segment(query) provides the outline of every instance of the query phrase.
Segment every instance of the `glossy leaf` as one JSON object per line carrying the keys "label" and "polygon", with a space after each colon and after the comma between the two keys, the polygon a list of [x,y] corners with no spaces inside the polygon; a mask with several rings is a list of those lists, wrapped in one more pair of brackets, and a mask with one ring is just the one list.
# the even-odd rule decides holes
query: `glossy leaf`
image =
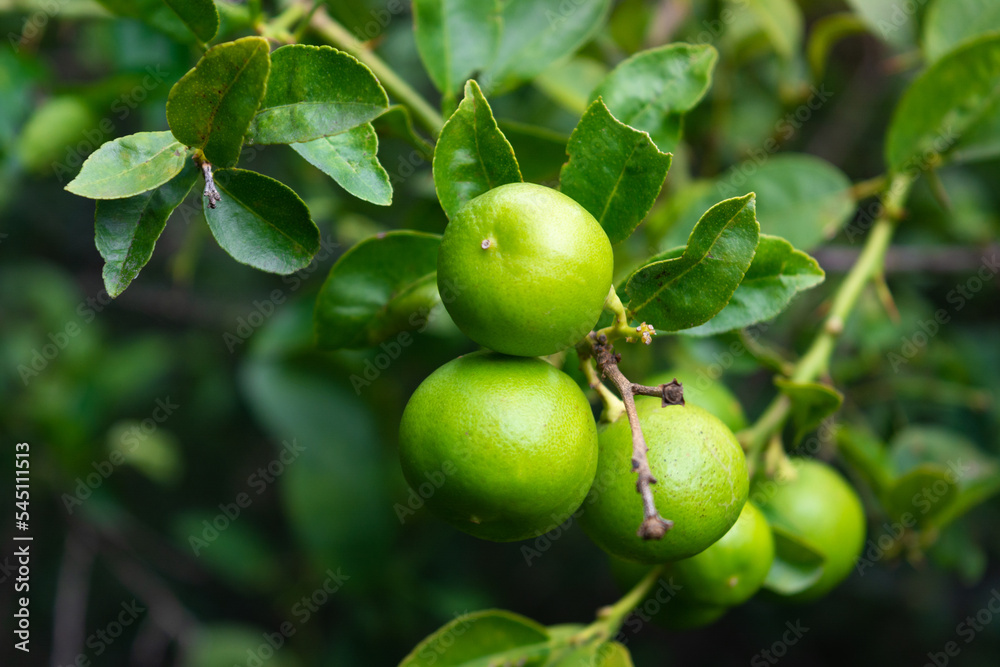
{"label": "glossy leaf", "polygon": [[619,243],[629,237],[652,207],[662,187],[671,164],[672,156],[659,151],[646,132],[638,131],[616,120],[599,98],[594,102],[583,116],[570,138],[567,148],[569,160],[562,169],[560,181],[561,191],[585,207],[601,224],[613,244]]}
{"label": "glossy leaf", "polygon": [[791,400],[791,414],[795,432],[794,438],[795,442],[800,441],[805,435],[814,430],[829,416],[835,413],[843,403],[843,395],[838,391],[827,385],[815,382],[798,382],[780,378],[775,378],[775,383],[781,392]]}
{"label": "glossy leaf", "polygon": [[775,545],[775,558],[763,585],[765,589],[784,596],[792,596],[805,590],[815,583],[822,576],[825,558],[819,550],[810,545],[784,526],[771,524]]}
{"label": "glossy leaf", "polygon": [[114,199],[131,197],[156,188],[170,180],[178,174],[189,160],[190,152],[173,138],[170,132],[143,132],[113,140],[104,144],[85,161],[79,173],[65,188],[68,192],[94,199]]}
{"label": "glossy leaf", "polygon": [[502,4],[500,40],[494,58],[479,77],[484,89],[493,95],[508,91],[521,83],[532,79],[556,61],[571,55],[591,38],[603,23],[610,5],[609,0],[505,0]]}
{"label": "glossy leaf", "polygon": [[440,134],[433,159],[433,175],[439,201],[450,219],[462,204],[497,186],[522,181],[518,165],[510,144],[498,127],[488,103],[475,81],[470,80],[465,86],[465,97],[456,111],[446,123]]}
{"label": "glossy leaf", "polygon": [[322,348],[363,347],[374,345],[399,332],[418,328],[424,324],[431,310],[439,301],[436,282],[437,258],[440,236],[410,231],[395,231],[365,239],[346,252],[332,268],[316,300],[315,327],[318,343]]}
{"label": "glossy leaf", "polygon": [[450,667],[511,663],[531,667],[543,664],[547,657],[549,636],[545,628],[528,618],[501,610],[486,610],[457,617],[423,640],[402,661],[398,667],[428,667],[435,665]]}
{"label": "glossy leaf", "polygon": [[429,76],[438,89],[446,94],[456,94],[472,74],[483,69],[492,60],[499,42],[501,29],[500,10],[501,2],[497,0],[413,0],[414,30],[418,51]]}
{"label": "glossy leaf", "polygon": [[640,268],[628,279],[625,289],[630,300],[627,307],[632,318],[646,322],[663,331],[675,331],[700,325],[722,310],[734,293],[751,263],[758,241],[759,227],[755,218],[755,199],[752,193],[743,197],[726,200],[709,209],[694,228],[681,255],[675,258],[655,261]]}
{"label": "glossy leaf", "polygon": [[215,165],[225,167],[234,165],[238,160],[244,136],[264,95],[270,67],[269,46],[266,39],[258,37],[248,37],[212,47],[191,70],[174,85],[169,94],[166,109],[167,120],[174,135],[184,145],[202,149],[207,160]]}
{"label": "glossy leaf", "polygon": [[219,28],[219,15],[214,0],[164,0],[165,4],[176,14],[190,31],[202,42],[208,42],[215,36]]}
{"label": "glossy leaf", "polygon": [[693,108],[707,92],[718,54],[712,46],[678,43],[640,52],[624,61],[611,72],[591,95],[591,100],[601,97],[611,113],[620,121],[637,129],[648,132],[661,151],[669,152],[675,149],[680,139],[682,126],[682,115]]}
{"label": "glossy leaf", "polygon": [[379,82],[367,67],[352,56],[327,46],[287,45],[276,50],[271,56],[271,67],[265,95],[250,125],[247,141],[263,144],[305,142],[343,132],[368,122],[382,114],[388,107],[388,99]]}
{"label": "glossy leaf", "polygon": [[[909,87],[897,106],[886,137],[885,159],[894,172],[926,168],[933,157],[967,149],[974,153],[977,159],[1000,153],[1000,135],[982,135],[983,126],[1000,130],[996,117],[1000,104],[1000,88],[996,85],[1000,77],[1000,35],[993,34],[972,41],[952,51],[925,70]],[[990,151],[983,151],[974,144],[990,141]]]}
{"label": "glossy leaf", "polygon": [[313,140],[308,142],[289,144],[293,149],[309,162],[331,177],[346,190],[358,198],[380,205],[389,206],[392,200],[392,187],[387,173],[377,159],[378,138],[371,124],[365,123],[346,132]]}
{"label": "glossy leaf", "polygon": [[797,293],[816,286],[823,282],[825,274],[814,258],[793,248],[791,244],[782,238],[761,234],[754,258],[743,280],[724,309],[705,324],[685,331],[688,335],[710,335],[741,328],[773,318],[785,309]]}
{"label": "glossy leaf", "polygon": [[216,171],[215,180],[222,199],[211,209],[205,199],[204,212],[210,228],[220,246],[238,261],[268,272],[283,274],[292,273],[308,265],[319,248],[319,231],[310,216],[308,208],[292,190],[278,181],[254,172],[237,169],[226,169]]}
{"label": "glossy leaf", "polygon": [[801,47],[804,24],[802,13],[797,4],[792,0],[747,0],[746,5],[752,13],[779,55],[789,60],[798,53]]}
{"label": "glossy leaf", "polygon": [[129,198],[97,201],[95,213],[95,238],[97,248],[105,262],[103,277],[106,292],[113,298],[121,294],[150,259],[156,242],[162,232],[171,213],[186,197],[201,174],[200,169],[189,160],[182,172],[160,187]]}
{"label": "glossy leaf", "polygon": [[923,21],[923,51],[929,61],[937,60],[958,45],[968,40],[988,32],[1000,30],[1000,4],[992,0],[935,0],[929,5]]}

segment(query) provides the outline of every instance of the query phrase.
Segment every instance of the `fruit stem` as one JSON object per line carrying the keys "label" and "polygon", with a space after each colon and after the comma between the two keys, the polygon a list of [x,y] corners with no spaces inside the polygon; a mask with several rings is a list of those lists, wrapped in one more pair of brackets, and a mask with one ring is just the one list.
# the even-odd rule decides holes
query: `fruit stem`
{"label": "fruit stem", "polygon": [[610,423],[618,420],[625,411],[625,405],[601,380],[591,357],[580,359],[580,367],[586,378],[590,387],[597,392],[604,406],[601,418],[601,422]]}
{"label": "fruit stem", "polygon": [[[659,540],[673,527],[673,522],[662,518],[657,511],[651,487],[657,481],[651,472],[647,457],[648,448],[642,432],[634,400],[634,394],[637,386],[627,379],[617,366],[619,358],[602,334],[596,334],[593,346],[593,352],[598,365],[604,376],[611,380],[617,388],[622,399],[631,430],[633,447],[632,458],[632,471],[637,473],[636,488],[642,499],[644,518],[636,534],[644,540],[654,539]],[[668,401],[668,385],[663,385],[660,395],[666,405]],[[682,391],[677,391],[669,397],[676,398],[676,402],[683,404]],[[657,390],[637,385],[641,389]],[[680,390],[680,385],[675,382],[676,387]]]}
{"label": "fruit stem", "polygon": [[410,109],[416,120],[436,139],[446,121],[422,96],[405,81],[388,65],[363,43],[356,38],[343,26],[328,15],[325,9],[321,8],[313,14],[309,21],[310,27],[331,44],[351,54],[368,67],[387,91]]}
{"label": "fruit stem", "polygon": [[654,584],[658,581],[662,574],[665,566],[655,566],[627,593],[614,604],[601,608],[598,612],[596,620],[571,638],[570,643],[574,645],[579,645],[595,639],[602,641],[611,640],[618,632],[621,626],[629,615],[645,598]]}
{"label": "fruit stem", "polygon": [[[793,382],[809,382],[827,373],[830,359],[847,320],[865,287],[881,270],[897,221],[902,216],[902,207],[917,175],[914,171],[895,174],[889,181],[882,198],[883,205],[857,260],[834,295],[828,315],[820,331],[806,352],[795,365],[789,377]],[[780,433],[791,411],[791,402],[785,394],[779,394],[751,427],[739,435],[754,468],[768,440],[774,435]]]}
{"label": "fruit stem", "polygon": [[614,314],[614,320],[612,324],[599,330],[597,336],[605,336],[609,342],[621,338],[641,338],[645,341],[644,331],[635,327],[629,326],[627,313],[613,285],[604,303],[604,309]]}

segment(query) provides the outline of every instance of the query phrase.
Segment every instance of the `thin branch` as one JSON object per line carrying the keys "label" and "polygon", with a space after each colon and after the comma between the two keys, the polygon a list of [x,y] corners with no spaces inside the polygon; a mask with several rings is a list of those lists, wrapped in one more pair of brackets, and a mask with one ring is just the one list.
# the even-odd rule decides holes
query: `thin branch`
{"label": "thin branch", "polygon": [[212,169],[212,165],[206,161],[200,161],[199,164],[203,172],[205,183],[205,187],[202,195],[207,198],[209,207],[213,209],[216,207],[216,202],[220,202],[222,198],[215,185]]}
{"label": "thin branch", "polygon": [[675,404],[683,405],[683,394],[681,385],[675,381],[658,387],[649,387],[633,383],[627,379],[618,367],[619,358],[604,336],[595,336],[593,343],[593,351],[598,367],[606,377],[612,381],[620,393],[631,430],[633,447],[632,458],[632,471],[637,473],[636,488],[642,499],[644,519],[637,532],[638,536],[645,540],[662,538],[673,526],[673,522],[661,517],[656,508],[651,486],[657,482],[650,469],[647,456],[648,448],[642,432],[634,400],[634,394],[660,396],[664,405]]}

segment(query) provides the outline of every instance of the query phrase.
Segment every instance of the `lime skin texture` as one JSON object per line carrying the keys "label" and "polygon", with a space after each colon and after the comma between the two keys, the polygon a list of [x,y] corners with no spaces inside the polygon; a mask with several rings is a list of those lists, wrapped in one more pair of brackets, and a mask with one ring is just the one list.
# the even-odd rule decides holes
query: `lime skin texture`
{"label": "lime skin texture", "polygon": [[458,294],[444,305],[461,331],[479,345],[502,353],[521,356],[546,356],[579,342],[595,326],[611,287],[613,267],[612,247],[603,229],[590,213],[569,197],[550,188],[526,182],[499,186],[464,204],[445,229],[438,256],[438,284]]}
{"label": "lime skin texture", "polygon": [[796,474],[795,479],[773,480],[779,484],[771,495],[763,488],[755,488],[753,497],[771,524],[797,536],[824,556],[825,560],[820,578],[808,588],[794,595],[782,598],[794,601],[809,601],[824,595],[846,578],[854,568],[863,548],[866,532],[866,521],[863,506],[855,491],[839,473],[827,464],[815,460],[796,458],[791,460]]}
{"label": "lime skin texture", "polygon": [[751,503],[747,502],[734,526],[719,540],[695,556],[668,564],[665,569],[665,576],[674,576],[683,587],[680,596],[692,601],[708,605],[735,606],[747,601],[761,588],[774,561],[775,547],[771,529],[763,513]]}
{"label": "lime skin texture", "polygon": [[477,537],[502,542],[533,538],[558,526],[579,508],[593,482],[597,464],[597,430],[589,402],[572,378],[542,360],[480,351],[451,360],[426,378],[412,395],[404,411],[400,428],[400,458],[405,478],[415,489],[432,475],[447,471],[445,482],[425,501],[431,510],[454,527]]}
{"label": "lime skin texture", "polygon": [[580,518],[581,526],[592,540],[609,553],[638,563],[655,564],[687,558],[704,550],[723,536],[736,522],[747,499],[749,482],[745,456],[734,435],[719,419],[702,409],[691,405],[661,407],[659,399],[641,397],[636,402],[640,423],[649,450],[647,456],[652,474],[659,481],[651,488],[661,517],[673,521],[673,526],[661,540],[642,540],[635,533],[643,518],[642,505],[636,492],[636,475],[631,470],[632,437],[628,422],[624,417],[600,429],[598,473]]}

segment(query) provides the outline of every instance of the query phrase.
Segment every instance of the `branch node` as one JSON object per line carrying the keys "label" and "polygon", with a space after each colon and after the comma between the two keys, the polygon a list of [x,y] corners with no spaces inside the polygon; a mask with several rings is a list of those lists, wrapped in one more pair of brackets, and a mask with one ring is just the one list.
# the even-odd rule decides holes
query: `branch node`
{"label": "branch node", "polygon": [[212,165],[206,161],[202,161],[200,164],[203,174],[205,182],[205,187],[202,195],[207,198],[209,207],[213,209],[216,207],[216,203],[222,200],[221,196],[216,187],[212,171]]}

